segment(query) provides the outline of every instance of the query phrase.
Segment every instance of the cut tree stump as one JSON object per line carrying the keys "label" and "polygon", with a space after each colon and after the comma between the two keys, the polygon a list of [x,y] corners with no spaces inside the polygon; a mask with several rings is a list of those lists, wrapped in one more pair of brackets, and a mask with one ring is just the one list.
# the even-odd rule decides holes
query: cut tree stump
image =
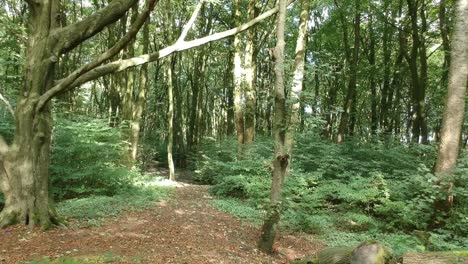
{"label": "cut tree stump", "polygon": [[405,264],[468,264],[468,250],[466,251],[456,251],[438,252],[416,253],[409,253],[405,254],[402,258],[402,263]]}

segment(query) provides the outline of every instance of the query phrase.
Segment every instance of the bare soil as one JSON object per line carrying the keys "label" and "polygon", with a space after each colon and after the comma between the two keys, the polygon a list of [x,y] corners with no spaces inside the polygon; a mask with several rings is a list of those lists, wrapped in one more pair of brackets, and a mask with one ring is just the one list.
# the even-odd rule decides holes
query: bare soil
{"label": "bare soil", "polygon": [[268,256],[256,250],[256,244],[259,233],[259,229],[228,214],[218,211],[209,204],[210,198],[206,186],[184,184],[183,188],[179,187],[168,201],[161,201],[156,207],[143,211],[130,211],[122,214],[118,217],[109,217],[101,227],[81,228],[72,223],[68,228],[59,228],[44,232],[37,230],[32,231],[25,227],[17,226],[0,230],[0,263],[21,263],[32,259],[70,257],[99,256],[105,255],[118,256],[110,260],[95,263],[168,263],[287,263],[298,257],[314,255],[321,245],[310,241],[299,234],[292,234],[280,233],[275,246],[276,255]]}

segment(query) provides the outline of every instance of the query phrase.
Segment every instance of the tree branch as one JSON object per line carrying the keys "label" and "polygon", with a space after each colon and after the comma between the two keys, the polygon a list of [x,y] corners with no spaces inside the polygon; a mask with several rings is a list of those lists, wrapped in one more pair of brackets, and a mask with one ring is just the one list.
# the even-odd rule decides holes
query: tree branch
{"label": "tree branch", "polygon": [[184,41],[190,29],[193,25],[205,1],[206,0],[200,0],[200,1],[193,12],[191,17],[184,27],[177,41],[175,42],[178,43]]}
{"label": "tree branch", "polygon": [[[276,7],[237,27],[228,30],[190,41],[181,41],[177,42],[173,45],[169,46],[151,54],[147,54],[123,60],[115,61],[98,67],[84,74],[75,80],[69,87],[71,89],[83,84],[87,82],[108,74],[125,70],[129,68],[141,65],[161,59],[175,52],[186,50],[206,44],[215,41],[229,37],[242,32],[254,26],[262,21],[278,12],[278,5]],[[288,4],[294,2],[294,0],[290,0]]]}
{"label": "tree branch", "polygon": [[49,100],[62,91],[66,90],[75,80],[85,73],[97,67],[107,60],[119,53],[122,49],[126,47],[129,42],[133,40],[147,19],[154,7],[158,0],[148,0],[145,9],[140,13],[135,21],[129,30],[115,45],[105,52],[100,55],[90,63],[84,65],[71,73],[66,77],[62,79],[40,97],[38,103],[36,107],[36,111],[40,111],[42,108]]}
{"label": "tree branch", "polygon": [[9,149],[9,148],[8,144],[4,141],[3,137],[0,134],[0,162],[2,161],[4,156],[5,156]]}
{"label": "tree branch", "polygon": [[7,99],[0,93],[0,99],[6,106],[9,111],[13,117],[14,119],[15,117],[15,113],[13,108]]}
{"label": "tree branch", "polygon": [[59,55],[71,50],[87,39],[100,32],[106,26],[115,22],[123,16],[132,6],[138,2],[138,0],[114,0],[105,7],[99,10],[95,13],[80,21],[65,27],[56,29],[53,33],[51,37],[57,41],[58,46],[56,48]]}

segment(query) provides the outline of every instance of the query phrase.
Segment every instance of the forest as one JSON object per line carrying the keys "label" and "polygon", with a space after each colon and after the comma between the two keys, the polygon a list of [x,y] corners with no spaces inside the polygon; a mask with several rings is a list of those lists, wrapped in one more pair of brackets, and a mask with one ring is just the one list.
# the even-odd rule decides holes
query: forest
{"label": "forest", "polygon": [[242,263],[365,264],[468,263],[468,118],[466,89],[468,85],[468,0],[60,0],[0,0],[0,263]]}

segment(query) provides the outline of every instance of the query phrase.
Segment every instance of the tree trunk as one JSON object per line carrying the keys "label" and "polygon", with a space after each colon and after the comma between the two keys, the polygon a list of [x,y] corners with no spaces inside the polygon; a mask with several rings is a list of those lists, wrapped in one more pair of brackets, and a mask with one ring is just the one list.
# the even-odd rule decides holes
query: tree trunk
{"label": "tree trunk", "polygon": [[[139,83],[138,87],[139,87],[138,95],[136,101],[134,105],[133,112],[131,130],[131,140],[130,138],[131,146],[131,157],[133,161],[136,161],[138,152],[138,147],[140,135],[142,115],[145,108],[147,89],[148,69],[148,65],[144,64],[140,70]],[[144,26],[143,31],[143,53],[147,53],[149,49],[149,17]]]}
{"label": "tree trunk", "polygon": [[[126,73],[126,82],[123,88],[122,112],[122,116],[124,120],[132,120],[133,105],[134,101],[133,94],[134,92],[136,69],[129,69]],[[128,44],[127,50],[125,53],[125,58],[129,58],[134,57],[135,53],[134,42],[133,40],[132,42]],[[138,13],[138,2],[132,8],[132,14],[130,20],[131,25],[136,21]]]}
{"label": "tree trunk", "polygon": [[[227,65],[230,65],[226,69],[225,77],[226,103],[227,112],[226,121],[227,122],[226,127],[226,135],[231,136],[235,133],[235,124],[234,119],[235,121],[234,108],[234,87],[232,70],[231,65],[233,65],[233,61],[234,53],[230,50],[228,53],[228,60]],[[228,46],[233,46],[233,40],[229,40]]]}
{"label": "tree trunk", "polygon": [[421,144],[428,144],[428,133],[429,133],[428,129],[426,108],[426,104],[425,102],[428,77],[427,51],[426,46],[426,33],[428,29],[426,15],[426,5],[425,0],[421,0],[422,5],[420,9],[421,25],[420,51],[419,55],[420,65],[420,85],[419,98],[420,110],[421,136]]}
{"label": "tree trunk", "polygon": [[168,111],[167,115],[168,123],[168,133],[167,154],[167,158],[169,173],[169,180],[175,181],[175,172],[173,158],[173,152],[174,130],[173,122],[174,120],[174,108],[173,85],[173,59],[171,55],[167,63],[166,79],[168,90]]}
{"label": "tree trunk", "polygon": [[309,0],[301,0],[301,8],[299,28],[298,36],[296,42],[293,80],[291,92],[291,100],[292,102],[288,132],[286,143],[286,149],[290,154],[293,147],[294,137],[295,132],[299,127],[301,120],[300,121],[301,109],[301,95],[303,91],[304,72],[305,62],[305,57],[307,48],[306,46],[308,34],[308,23],[310,15],[310,11]]}
{"label": "tree trunk", "polygon": [[[234,37],[234,46],[235,50],[234,59],[234,109],[236,124],[236,130],[238,146],[238,157],[242,157],[242,150],[245,139],[244,138],[244,123],[242,97],[243,92],[242,85],[242,79],[243,73],[241,55],[242,51],[241,46],[241,38],[239,34]],[[235,8],[234,13],[234,19],[236,26],[240,24],[240,4],[239,0],[235,0],[234,3]]]}
{"label": "tree trunk", "polygon": [[[58,224],[59,220],[49,201],[48,186],[48,176],[49,154],[51,139],[51,116],[48,107],[41,112],[34,114],[34,101],[23,97],[17,111],[17,129],[13,143],[9,150],[4,157],[3,164],[4,175],[0,179],[0,189],[5,197],[5,205],[3,210],[0,214],[0,228],[12,224],[27,224],[31,226],[40,226],[44,229],[48,229],[53,224]],[[38,76],[34,74],[36,81]]]}
{"label": "tree trunk", "polygon": [[[425,43],[423,39],[419,34],[420,32],[418,24],[418,8],[417,3],[413,0],[407,0],[409,14],[411,19],[412,44],[411,53],[408,59],[409,61],[412,84],[411,90],[412,110],[412,141],[416,143],[420,142],[425,144],[427,141],[427,123],[425,111],[425,88],[427,81],[427,68]],[[425,20],[424,11],[421,11],[422,19],[422,26],[421,31],[424,33],[425,28],[424,21]],[[418,70],[418,57],[420,62],[419,73]]]}
{"label": "tree trunk", "polygon": [[[455,15],[455,26],[452,38],[451,49],[451,63],[449,71],[449,82],[447,95],[442,122],[442,128],[437,160],[435,170],[438,173],[451,174],[454,168],[459,154],[460,144],[460,138],[465,110],[465,102],[468,74],[468,51],[466,44],[468,41],[468,0],[459,0],[456,6]],[[451,201],[448,202],[450,207]]]}
{"label": "tree trunk", "polygon": [[[256,53],[255,51],[256,47],[255,42],[257,41],[256,36],[257,38],[256,27],[249,29],[247,36],[247,40],[245,52],[245,97],[245,116],[244,139],[244,144],[250,144],[253,142],[255,134],[255,120],[256,100],[256,96],[255,92],[256,88]],[[256,0],[250,0],[248,6],[248,12],[249,20],[255,18],[257,14],[256,9]]]}
{"label": "tree trunk", "polygon": [[281,198],[283,185],[288,165],[289,156],[286,147],[286,134],[287,118],[286,100],[284,82],[284,58],[285,40],[286,0],[279,0],[279,10],[277,20],[277,42],[274,50],[275,70],[276,79],[275,82],[275,105],[274,128],[275,146],[273,164],[273,173],[270,202],[266,218],[262,227],[261,236],[258,245],[263,252],[272,253],[274,240],[276,235],[276,230],[280,219],[281,209]]}
{"label": "tree trunk", "polygon": [[440,0],[439,7],[439,26],[441,34],[442,44],[444,54],[443,71],[441,81],[441,86],[444,87],[447,85],[448,79],[448,74],[450,62],[450,52],[449,33],[448,22],[446,16],[446,0]]}
{"label": "tree trunk", "polygon": [[372,135],[376,135],[378,126],[377,104],[378,100],[377,95],[377,90],[375,76],[376,69],[375,40],[375,35],[373,25],[373,16],[370,10],[369,15],[369,21],[368,25],[369,29],[369,55],[368,59],[370,67],[369,86],[370,86],[371,94],[371,131]]}
{"label": "tree trunk", "polygon": [[[382,42],[383,49],[383,75],[383,85],[380,103],[380,113],[379,118],[381,130],[385,133],[389,132],[390,115],[392,109],[391,105],[393,98],[393,90],[391,90],[390,82],[391,78],[391,61],[392,50],[391,46],[392,42],[393,28],[387,23],[384,24],[383,43]],[[386,16],[388,12],[389,1],[385,1],[384,7]],[[395,16],[396,12],[391,11],[391,21],[393,24]]]}

